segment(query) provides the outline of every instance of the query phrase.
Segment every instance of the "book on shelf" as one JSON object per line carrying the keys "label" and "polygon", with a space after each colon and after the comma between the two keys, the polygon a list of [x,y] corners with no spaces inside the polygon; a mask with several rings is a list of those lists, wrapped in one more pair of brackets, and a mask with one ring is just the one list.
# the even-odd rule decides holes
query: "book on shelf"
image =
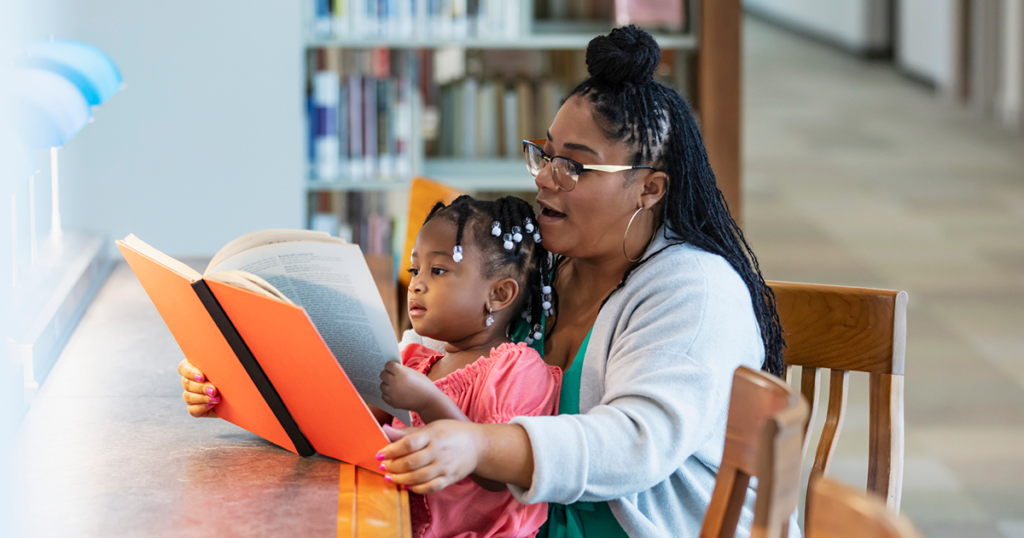
{"label": "book on shelf", "polygon": [[395,253],[392,237],[395,230],[403,228],[390,217],[394,212],[389,209],[387,192],[367,192],[338,192],[321,191],[309,193],[309,228],[328,233],[336,229],[338,238],[358,245],[363,253],[368,256],[391,256]]}
{"label": "book on shelf", "polygon": [[395,38],[400,39],[464,39],[471,38],[486,39],[515,38],[526,32],[532,13],[532,3],[524,0],[313,0],[313,36],[345,39]]}
{"label": "book on shelf", "polygon": [[686,19],[685,0],[615,0],[615,26],[622,26],[633,24],[646,28],[653,28],[679,32],[685,28]]}
{"label": "book on shelf", "polygon": [[381,400],[379,375],[388,361],[400,361],[393,323],[359,247],[322,233],[302,230],[266,230],[241,236],[220,250],[202,273],[148,245],[132,234],[116,243],[189,361],[202,370],[221,395],[216,415],[290,451],[307,457],[316,452],[378,472],[375,454],[389,442],[367,405],[379,407],[404,421],[410,417],[408,411],[393,409]]}
{"label": "book on shelf", "polygon": [[413,144],[413,124],[415,120],[413,83],[417,75],[417,55],[406,53],[391,54],[389,50],[354,51],[329,48],[316,51],[315,58],[316,71],[312,73],[309,98],[312,103],[308,117],[310,135],[313,139],[311,177],[318,180],[343,181],[389,180],[407,178],[412,170],[413,152],[420,151]]}

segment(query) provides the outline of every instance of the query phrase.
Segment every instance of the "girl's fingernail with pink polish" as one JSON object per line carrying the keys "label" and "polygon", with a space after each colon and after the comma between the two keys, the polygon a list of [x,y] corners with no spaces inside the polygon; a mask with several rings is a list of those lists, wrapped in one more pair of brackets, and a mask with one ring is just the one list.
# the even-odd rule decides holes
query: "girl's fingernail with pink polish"
{"label": "girl's fingernail with pink polish", "polygon": [[381,471],[386,471],[386,468],[384,464],[383,463],[379,465]]}
{"label": "girl's fingernail with pink polish", "polygon": [[385,480],[389,482],[392,482],[392,479],[390,475],[385,475]]}
{"label": "girl's fingernail with pink polish", "polygon": [[212,407],[216,404],[212,403],[207,403],[208,408],[209,407]]}
{"label": "girl's fingernail with pink polish", "polygon": [[209,400],[211,404],[215,404],[219,403],[219,398],[215,397],[213,397]]}
{"label": "girl's fingernail with pink polish", "polygon": [[213,396],[213,388],[211,387],[207,387],[206,389],[206,393],[211,396]]}
{"label": "girl's fingernail with pink polish", "polygon": [[403,486],[405,490],[409,491],[411,490],[410,486],[406,485]]}
{"label": "girl's fingernail with pink polish", "polygon": [[382,454],[384,453],[379,453],[376,455],[376,459],[379,461],[381,461],[385,459],[385,456]]}
{"label": "girl's fingernail with pink polish", "polygon": [[202,381],[202,377],[198,374],[194,376],[194,378],[197,382],[201,382]]}

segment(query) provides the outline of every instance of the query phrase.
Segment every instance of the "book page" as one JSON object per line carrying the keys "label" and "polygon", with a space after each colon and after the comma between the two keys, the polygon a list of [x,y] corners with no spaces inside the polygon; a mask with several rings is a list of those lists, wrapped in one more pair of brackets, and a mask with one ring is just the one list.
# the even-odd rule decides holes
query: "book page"
{"label": "book page", "polygon": [[208,281],[217,281],[243,289],[260,295],[278,300],[290,305],[296,304],[278,290],[261,278],[251,273],[235,270],[228,270],[226,271],[219,271],[205,276],[204,279]]}
{"label": "book page", "polygon": [[184,263],[169,256],[149,245],[130,233],[124,240],[116,242],[126,245],[186,278],[192,281],[199,280],[202,276],[195,270]]}
{"label": "book page", "polygon": [[212,269],[237,254],[247,250],[269,244],[294,241],[307,241],[322,242],[345,243],[341,238],[332,237],[327,233],[309,230],[283,229],[269,229],[249,233],[234,239],[217,252],[207,267],[204,274],[209,274]]}
{"label": "book page", "polygon": [[266,245],[238,253],[210,270],[214,271],[237,270],[249,272],[263,279],[305,310],[332,353],[366,403],[383,409],[404,422],[409,416],[408,411],[395,409],[384,403],[381,397],[379,376],[388,361],[400,361],[399,351],[388,314],[359,247],[351,244],[308,242],[287,242]]}

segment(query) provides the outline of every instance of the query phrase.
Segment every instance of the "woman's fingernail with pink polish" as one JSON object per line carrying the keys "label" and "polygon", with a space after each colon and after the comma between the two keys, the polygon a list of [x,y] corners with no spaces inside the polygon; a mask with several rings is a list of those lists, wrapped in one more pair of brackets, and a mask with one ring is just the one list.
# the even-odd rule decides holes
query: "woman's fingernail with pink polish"
{"label": "woman's fingernail with pink polish", "polygon": [[201,376],[197,374],[197,375],[194,376],[194,378],[197,382],[201,382],[202,380],[202,376]]}
{"label": "woman's fingernail with pink polish", "polygon": [[212,403],[207,403],[208,408],[209,407],[212,407],[216,404]]}
{"label": "woman's fingernail with pink polish", "polygon": [[376,459],[379,461],[381,461],[385,459],[385,456],[382,454],[384,453],[379,453],[376,455]]}
{"label": "woman's fingernail with pink polish", "polygon": [[213,396],[213,388],[211,387],[207,387],[206,390],[205,390],[208,395]]}
{"label": "woman's fingernail with pink polish", "polygon": [[411,489],[411,487],[407,485],[405,485],[403,486],[405,490],[410,491]]}
{"label": "woman's fingernail with pink polish", "polygon": [[383,463],[379,465],[381,471],[386,471],[386,468],[384,464]]}
{"label": "woman's fingernail with pink polish", "polygon": [[392,482],[392,479],[390,475],[385,475],[385,480],[389,482]]}
{"label": "woman's fingernail with pink polish", "polygon": [[211,397],[213,398],[210,398],[210,403],[215,404],[219,403],[219,398],[215,397]]}

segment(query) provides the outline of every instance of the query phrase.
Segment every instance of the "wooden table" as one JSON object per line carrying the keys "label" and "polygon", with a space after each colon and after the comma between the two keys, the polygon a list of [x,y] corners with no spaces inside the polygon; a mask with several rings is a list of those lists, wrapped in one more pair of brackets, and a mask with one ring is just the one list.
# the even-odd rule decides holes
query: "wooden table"
{"label": "wooden table", "polygon": [[0,535],[33,536],[240,536],[409,537],[408,494],[383,480],[382,476],[321,456],[301,458],[223,420],[190,418],[181,399],[181,388],[176,368],[183,356],[149,299],[125,263],[119,264],[100,291],[26,414],[13,452],[15,494],[12,523],[3,522]]}

